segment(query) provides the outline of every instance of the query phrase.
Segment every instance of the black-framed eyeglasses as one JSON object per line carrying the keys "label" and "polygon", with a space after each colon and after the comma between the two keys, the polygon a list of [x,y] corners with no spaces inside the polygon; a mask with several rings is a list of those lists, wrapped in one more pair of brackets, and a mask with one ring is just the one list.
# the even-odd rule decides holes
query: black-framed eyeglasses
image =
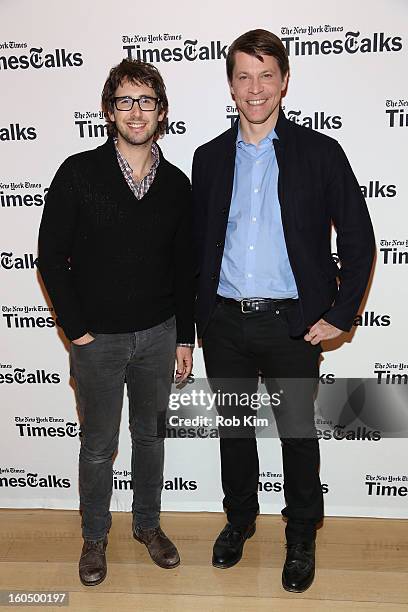
{"label": "black-framed eyeglasses", "polygon": [[122,96],[120,97],[115,97],[114,100],[115,106],[118,111],[130,111],[133,107],[134,103],[137,102],[141,111],[152,111],[156,110],[159,99],[154,97],[146,96],[142,96],[138,98],[133,98],[129,96]]}

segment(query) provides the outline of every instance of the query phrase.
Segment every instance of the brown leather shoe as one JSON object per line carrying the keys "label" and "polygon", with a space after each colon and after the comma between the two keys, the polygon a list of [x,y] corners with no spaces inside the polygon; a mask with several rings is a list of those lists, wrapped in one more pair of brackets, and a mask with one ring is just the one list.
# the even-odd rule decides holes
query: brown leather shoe
{"label": "brown leather shoe", "polygon": [[176,547],[175,546],[159,527],[151,529],[143,529],[139,527],[135,527],[133,533],[134,538],[141,543],[145,544],[152,559],[159,567],[166,569],[171,569],[177,567],[180,563],[180,558]]}
{"label": "brown leather shoe", "polygon": [[105,552],[107,544],[107,537],[103,540],[93,541],[85,540],[83,546],[79,564],[79,576],[83,585],[88,586],[92,586],[100,584],[105,579],[107,572],[107,568]]}

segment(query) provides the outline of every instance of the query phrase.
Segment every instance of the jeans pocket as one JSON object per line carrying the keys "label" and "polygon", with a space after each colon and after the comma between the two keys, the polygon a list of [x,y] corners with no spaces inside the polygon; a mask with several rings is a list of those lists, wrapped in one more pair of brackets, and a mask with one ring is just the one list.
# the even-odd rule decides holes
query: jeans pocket
{"label": "jeans pocket", "polygon": [[95,344],[97,337],[97,335],[90,332],[89,332],[92,337],[93,335],[93,340],[85,344],[79,345],[71,341],[71,347],[73,347],[77,348],[81,350],[86,349],[86,347],[90,347],[90,346]]}

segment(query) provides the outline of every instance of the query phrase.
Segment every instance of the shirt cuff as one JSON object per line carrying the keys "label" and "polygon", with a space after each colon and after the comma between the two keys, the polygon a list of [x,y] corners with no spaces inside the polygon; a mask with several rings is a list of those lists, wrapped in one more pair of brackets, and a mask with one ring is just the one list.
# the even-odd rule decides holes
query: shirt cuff
{"label": "shirt cuff", "polygon": [[177,343],[176,346],[179,347],[185,347],[194,348],[195,346],[195,344],[187,343]]}

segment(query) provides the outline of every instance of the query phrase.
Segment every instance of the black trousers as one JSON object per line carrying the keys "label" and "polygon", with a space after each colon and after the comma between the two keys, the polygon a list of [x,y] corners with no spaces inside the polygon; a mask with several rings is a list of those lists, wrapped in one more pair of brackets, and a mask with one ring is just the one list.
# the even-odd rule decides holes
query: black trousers
{"label": "black trousers", "polygon": [[[314,404],[313,399],[319,374],[320,345],[311,345],[302,338],[289,337],[288,310],[284,308],[266,312],[245,314],[235,305],[218,302],[202,340],[207,375],[213,392],[220,398],[229,398],[216,405],[218,413],[228,418],[236,414],[242,424],[245,416],[254,412],[247,402],[233,401],[234,397],[248,397],[257,392],[259,371],[263,373],[268,394],[282,391],[279,405],[272,406],[282,446],[284,481],[285,507],[281,512],[287,518],[286,535],[288,543],[314,539],[317,523],[323,518],[323,499],[319,473],[319,448],[314,421]],[[258,496],[259,465],[255,429],[250,427],[240,428],[223,426],[220,430],[221,473],[224,495],[224,504],[229,522],[235,525],[245,525],[254,521],[259,511]],[[295,300],[291,308],[299,308]]]}

